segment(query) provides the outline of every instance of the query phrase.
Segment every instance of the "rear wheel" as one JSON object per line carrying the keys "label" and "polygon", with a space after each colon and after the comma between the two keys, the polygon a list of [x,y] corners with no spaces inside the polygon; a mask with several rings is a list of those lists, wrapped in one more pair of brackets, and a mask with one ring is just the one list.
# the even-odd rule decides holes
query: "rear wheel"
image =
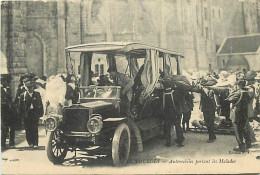
{"label": "rear wheel", "polygon": [[49,133],[48,132],[47,138],[48,136],[47,150],[47,154],[48,158],[52,163],[57,164],[61,164],[64,160],[67,154],[67,148],[62,137],[62,131],[60,129],[56,129],[56,130]]}
{"label": "rear wheel", "polygon": [[119,125],[115,131],[112,143],[112,157],[114,166],[124,166],[127,161],[129,156],[130,150],[130,131],[128,126],[124,123],[123,123]]}

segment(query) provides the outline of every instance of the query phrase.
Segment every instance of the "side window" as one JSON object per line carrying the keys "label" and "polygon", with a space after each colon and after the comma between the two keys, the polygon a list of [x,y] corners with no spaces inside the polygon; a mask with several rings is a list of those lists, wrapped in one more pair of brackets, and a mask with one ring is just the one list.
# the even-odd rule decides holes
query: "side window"
{"label": "side window", "polygon": [[71,71],[75,72],[77,77],[79,76],[80,72],[80,53],[75,52],[71,52],[69,58],[70,56],[70,61],[71,61],[70,63],[73,70]]}
{"label": "side window", "polygon": [[164,66],[163,53],[159,53],[159,61],[158,59],[159,63],[159,70],[163,72],[164,72]]}
{"label": "side window", "polygon": [[116,55],[115,58],[117,70],[119,72],[124,74],[126,73],[129,77],[130,75],[130,71],[129,64],[127,60],[125,55]]}
{"label": "side window", "polygon": [[138,60],[137,60],[139,68],[144,64],[144,62],[145,58],[138,58]]}
{"label": "side window", "polygon": [[166,55],[165,58],[166,59],[165,62],[166,63],[165,66],[165,73],[177,75],[177,65],[176,58],[169,55]]}
{"label": "side window", "polygon": [[131,65],[132,69],[131,76],[131,78],[135,79],[137,75],[141,73],[143,71],[139,70],[143,67],[141,66],[144,66],[144,62],[145,58],[137,58],[137,60],[136,58],[134,62],[132,58],[133,63],[132,61]]}

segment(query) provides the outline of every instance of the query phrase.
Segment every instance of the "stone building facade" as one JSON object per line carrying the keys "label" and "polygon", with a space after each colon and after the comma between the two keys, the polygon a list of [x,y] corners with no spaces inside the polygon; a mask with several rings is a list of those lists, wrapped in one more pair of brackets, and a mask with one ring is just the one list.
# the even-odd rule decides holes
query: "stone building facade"
{"label": "stone building facade", "polygon": [[20,75],[27,72],[34,72],[39,76],[43,75],[47,76],[66,72],[65,56],[64,49],[66,46],[84,43],[122,41],[128,42],[134,41],[171,49],[183,53],[185,56],[183,63],[184,68],[191,71],[201,70],[216,69],[217,67],[216,51],[225,37],[230,36],[241,35],[249,33],[259,32],[259,5],[259,0],[242,2],[238,0],[74,0],[54,1],[2,1],[1,8],[1,52],[6,55],[8,64],[9,71],[14,75],[13,86],[16,86]]}

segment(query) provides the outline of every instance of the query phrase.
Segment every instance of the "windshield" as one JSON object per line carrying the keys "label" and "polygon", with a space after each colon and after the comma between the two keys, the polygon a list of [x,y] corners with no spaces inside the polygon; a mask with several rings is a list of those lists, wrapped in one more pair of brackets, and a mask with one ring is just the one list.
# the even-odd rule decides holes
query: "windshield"
{"label": "windshield", "polygon": [[81,98],[97,98],[108,99],[115,98],[119,97],[120,91],[120,87],[114,86],[91,86],[87,87],[84,87],[80,88],[81,94]]}

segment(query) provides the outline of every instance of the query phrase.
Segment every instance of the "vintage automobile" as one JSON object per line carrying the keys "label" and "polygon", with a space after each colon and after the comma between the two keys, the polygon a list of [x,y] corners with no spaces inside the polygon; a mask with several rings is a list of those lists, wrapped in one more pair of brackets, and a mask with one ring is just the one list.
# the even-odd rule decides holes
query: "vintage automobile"
{"label": "vintage automobile", "polygon": [[[139,152],[143,151],[143,142],[155,136],[163,133],[163,126],[161,100],[162,89],[158,81],[160,77],[160,72],[171,74],[181,74],[180,63],[183,56],[179,53],[173,51],[138,43],[127,43],[116,42],[112,43],[97,43],[72,46],[65,48],[67,59],[66,58],[68,72],[76,74],[79,79],[79,102],[70,106],[63,107],[62,115],[53,114],[49,115],[45,121],[46,130],[49,131],[49,139],[47,147],[47,155],[50,161],[54,163],[62,163],[68,151],[86,150],[88,148],[93,147],[98,148],[101,152],[105,150],[111,155],[114,166],[121,166],[125,165],[128,159],[130,152],[135,151]],[[95,77],[106,74],[104,70],[110,67],[116,67],[118,71],[135,80],[132,89],[132,97],[130,115],[126,110],[125,100],[122,100],[121,87],[116,85],[116,80],[113,80],[113,85],[101,86],[94,82]]]}

